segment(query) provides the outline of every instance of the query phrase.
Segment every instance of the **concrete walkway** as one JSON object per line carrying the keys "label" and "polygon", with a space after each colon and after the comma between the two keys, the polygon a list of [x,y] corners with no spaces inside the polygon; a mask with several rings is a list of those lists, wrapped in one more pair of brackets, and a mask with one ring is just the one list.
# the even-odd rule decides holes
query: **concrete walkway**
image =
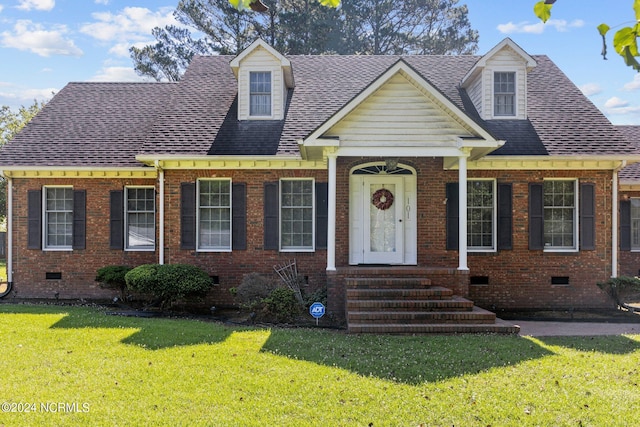
{"label": "concrete walkway", "polygon": [[610,323],[590,322],[568,321],[564,322],[552,321],[525,321],[513,320],[509,322],[520,326],[520,336],[584,336],[607,335],[634,334],[640,334],[640,323]]}

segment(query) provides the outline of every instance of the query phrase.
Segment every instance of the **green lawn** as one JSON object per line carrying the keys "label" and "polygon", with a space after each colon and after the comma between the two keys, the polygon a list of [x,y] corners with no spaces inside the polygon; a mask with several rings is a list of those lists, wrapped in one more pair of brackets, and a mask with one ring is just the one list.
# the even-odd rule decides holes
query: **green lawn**
{"label": "green lawn", "polygon": [[351,336],[338,331],[306,329],[268,329],[229,327],[214,323],[191,320],[131,318],[105,315],[100,309],[69,307],[0,304],[0,404],[0,426],[70,425],[265,426],[618,426],[637,424],[640,407],[640,335],[629,336],[538,339],[502,336]]}

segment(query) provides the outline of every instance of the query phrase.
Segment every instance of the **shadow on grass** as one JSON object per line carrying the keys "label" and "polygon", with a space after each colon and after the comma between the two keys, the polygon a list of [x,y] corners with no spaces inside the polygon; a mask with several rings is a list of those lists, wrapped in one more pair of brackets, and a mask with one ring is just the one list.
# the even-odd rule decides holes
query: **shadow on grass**
{"label": "shadow on grass", "polygon": [[125,344],[136,345],[147,349],[156,350],[170,347],[220,343],[224,341],[236,330],[242,328],[230,328],[216,323],[199,321],[192,319],[162,318],[143,318],[112,315],[107,315],[105,310],[85,307],[53,306],[39,305],[0,305],[0,313],[33,314],[40,315],[53,314],[62,315],[62,318],[50,326],[51,329],[63,328],[68,329],[101,328],[120,329],[133,329],[133,333],[120,341]]}
{"label": "shadow on grass", "polygon": [[614,335],[610,336],[584,336],[562,337],[536,337],[536,339],[546,345],[553,346],[558,346],[578,351],[587,352],[597,352],[606,354],[619,355],[629,354],[640,350],[640,342],[630,338],[620,335]]}
{"label": "shadow on grass", "polygon": [[344,369],[363,375],[415,385],[421,383],[439,381],[468,374],[473,374],[548,356],[555,354],[528,339],[515,336],[475,335],[441,336],[405,336],[347,335],[327,332],[306,330],[273,330],[262,350],[278,355]]}

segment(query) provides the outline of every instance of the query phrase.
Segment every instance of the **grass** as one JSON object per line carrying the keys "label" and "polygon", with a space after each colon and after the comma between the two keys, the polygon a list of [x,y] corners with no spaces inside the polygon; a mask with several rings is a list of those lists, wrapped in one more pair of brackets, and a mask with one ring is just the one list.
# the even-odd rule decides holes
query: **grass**
{"label": "grass", "polygon": [[234,327],[194,320],[108,316],[99,308],[0,304],[0,403],[9,402],[9,409],[29,408],[30,412],[0,412],[0,426],[66,425],[271,426],[517,426],[540,425],[571,426],[634,425],[640,406],[640,336],[544,338],[497,336],[357,336],[335,331],[308,329],[267,329]]}

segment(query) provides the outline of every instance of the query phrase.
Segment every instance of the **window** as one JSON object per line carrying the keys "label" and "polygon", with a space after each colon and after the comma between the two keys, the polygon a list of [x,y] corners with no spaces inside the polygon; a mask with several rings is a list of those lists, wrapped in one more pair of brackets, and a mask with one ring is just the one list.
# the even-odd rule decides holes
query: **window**
{"label": "window", "polygon": [[494,219],[495,215],[495,181],[491,180],[469,180],[467,183],[467,243],[469,250],[495,250],[495,245]]}
{"label": "window", "polygon": [[155,189],[152,187],[126,187],[125,219],[126,235],[126,249],[133,250],[155,250]]}
{"label": "window", "polygon": [[271,72],[250,72],[250,116],[271,116]]}
{"label": "window", "polygon": [[208,179],[198,180],[198,221],[197,246],[199,250],[212,251],[227,251],[231,250],[231,181],[227,179],[220,179],[214,180]]}
{"label": "window", "polygon": [[576,235],[577,224],[576,209],[577,203],[576,180],[548,180],[543,183],[544,225],[544,248],[573,249],[577,248]]}
{"label": "window", "polygon": [[515,72],[496,72],[494,75],[494,116],[515,116]]}
{"label": "window", "polygon": [[640,198],[630,198],[631,234],[631,250],[640,250]]}
{"label": "window", "polygon": [[52,249],[71,249],[73,241],[73,189],[70,187],[45,187],[44,196],[44,226],[45,248]]}
{"label": "window", "polygon": [[280,190],[280,206],[281,210],[280,221],[280,250],[303,251],[313,250],[314,234],[314,181],[311,179],[287,179],[281,181]]}

